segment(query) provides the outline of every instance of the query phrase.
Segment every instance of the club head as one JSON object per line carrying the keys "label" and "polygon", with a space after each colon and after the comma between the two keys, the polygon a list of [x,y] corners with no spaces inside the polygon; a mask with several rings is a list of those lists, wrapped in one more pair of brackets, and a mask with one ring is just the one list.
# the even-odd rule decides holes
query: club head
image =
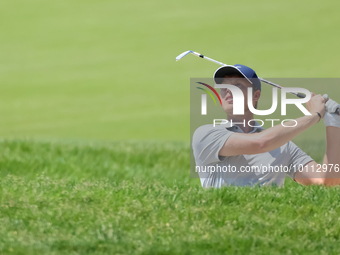
{"label": "club head", "polygon": [[193,51],[189,51],[191,50],[187,51],[186,51],[182,53],[176,57],[176,61],[180,60],[181,59],[190,53],[193,53]]}

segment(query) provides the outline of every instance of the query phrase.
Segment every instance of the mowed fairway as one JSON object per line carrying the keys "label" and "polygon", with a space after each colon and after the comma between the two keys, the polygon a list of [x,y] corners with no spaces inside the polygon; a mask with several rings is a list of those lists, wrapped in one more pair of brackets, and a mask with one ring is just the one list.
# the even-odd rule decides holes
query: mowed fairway
{"label": "mowed fairway", "polygon": [[[102,139],[189,140],[189,78],[194,77],[211,77],[218,65],[190,56],[176,63],[175,56],[186,50],[194,50],[229,64],[241,63],[253,67],[261,77],[288,78],[338,77],[338,46],[340,17],[337,12],[340,7],[340,1],[285,1],[281,3],[267,0],[255,1],[237,1],[230,4],[224,1],[137,1],[102,1],[84,0],[47,2],[40,0],[27,1],[15,0],[0,2],[0,137],[13,137]],[[330,91],[324,92],[320,89],[318,93],[334,93]]]}
{"label": "mowed fairway", "polygon": [[[338,78],[339,1],[233,1],[124,1],[62,0],[53,2],[13,0],[0,2],[0,254],[247,254],[340,254],[340,205],[339,188],[303,187],[287,179],[285,187],[202,189],[199,180],[190,178],[189,77],[211,77],[217,65],[189,56],[176,64],[175,57],[184,50],[194,50],[230,64],[240,63],[253,67],[262,78]],[[325,136],[323,124],[319,123],[293,141],[320,163],[325,149]],[[326,93],[340,101],[340,88],[337,81],[320,80],[302,86],[316,93]],[[271,91],[264,85],[261,107],[271,106]],[[291,108],[288,118],[301,116]]]}

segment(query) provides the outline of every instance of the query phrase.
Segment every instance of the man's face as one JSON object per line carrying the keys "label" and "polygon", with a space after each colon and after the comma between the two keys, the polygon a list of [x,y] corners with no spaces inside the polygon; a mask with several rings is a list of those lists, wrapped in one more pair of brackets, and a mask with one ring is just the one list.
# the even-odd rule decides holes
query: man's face
{"label": "man's face", "polygon": [[[248,88],[253,86],[252,85],[247,79],[238,77],[236,76],[226,76],[223,81],[222,84],[228,84],[233,85],[238,88],[243,92],[244,98],[244,106],[245,112],[249,111],[248,104],[247,105],[248,92]],[[230,90],[225,88],[222,88],[220,92],[222,103],[222,107],[224,111],[228,114],[232,114],[233,112],[233,97]],[[253,102],[254,100],[254,95],[253,97]],[[254,91],[253,94],[255,94]]]}

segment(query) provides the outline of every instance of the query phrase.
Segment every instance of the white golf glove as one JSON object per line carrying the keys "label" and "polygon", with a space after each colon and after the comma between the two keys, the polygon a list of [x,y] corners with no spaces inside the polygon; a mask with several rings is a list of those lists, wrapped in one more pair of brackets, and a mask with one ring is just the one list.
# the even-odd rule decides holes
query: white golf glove
{"label": "white golf glove", "polygon": [[326,111],[330,113],[332,113],[336,112],[337,109],[340,109],[340,104],[339,104],[333,100],[329,98],[327,94],[326,94],[322,96],[326,99],[328,99],[325,105],[326,107]]}
{"label": "white golf glove", "polygon": [[326,107],[326,111],[323,120],[325,124],[326,128],[328,126],[332,126],[339,127],[340,129],[340,117],[339,115],[335,113],[338,108],[339,110],[340,106],[336,101],[329,99],[328,95],[326,94],[322,96],[327,100],[327,101],[325,105]]}
{"label": "white golf glove", "polygon": [[329,126],[339,127],[340,129],[340,117],[339,115],[334,113],[330,113],[327,111],[326,111],[324,116],[323,119],[324,123],[326,127]]}

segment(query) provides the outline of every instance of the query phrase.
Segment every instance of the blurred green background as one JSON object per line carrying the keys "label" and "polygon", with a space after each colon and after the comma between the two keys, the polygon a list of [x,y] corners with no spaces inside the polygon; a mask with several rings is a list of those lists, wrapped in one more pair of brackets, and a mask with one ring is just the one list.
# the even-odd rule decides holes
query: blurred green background
{"label": "blurred green background", "polygon": [[[322,254],[339,253],[339,188],[304,187],[289,180],[283,190],[272,187],[250,188],[201,189],[200,180],[191,178],[189,173],[190,107],[190,78],[211,77],[218,65],[190,56],[176,63],[175,56],[187,50],[194,50],[228,64],[241,63],[254,68],[260,77],[282,82],[284,86],[302,86],[316,93],[328,93],[332,98],[340,100],[340,91],[337,80],[323,79],[338,77],[339,1],[294,0],[280,1],[223,1],[89,0],[57,1],[25,0],[2,0],[0,7],[0,254],[251,254]],[[295,139],[297,144],[317,161],[321,162],[325,150],[324,127],[320,122]],[[259,109],[267,109],[271,104],[271,88],[264,84]],[[290,106],[288,118],[302,116],[296,108]],[[295,79],[276,79],[275,78],[320,78],[302,83]]]}
{"label": "blurred green background", "polygon": [[0,2],[0,137],[7,138],[66,139],[101,139],[113,140],[128,139],[189,141],[189,77],[210,77],[218,65],[189,56],[176,64],[175,58],[179,53],[191,49],[230,64],[242,63],[253,67],[261,77],[338,77],[338,45],[340,17],[338,13],[340,1],[268,1],[154,1],[102,1],[78,0],[70,1],[13,0]]}

